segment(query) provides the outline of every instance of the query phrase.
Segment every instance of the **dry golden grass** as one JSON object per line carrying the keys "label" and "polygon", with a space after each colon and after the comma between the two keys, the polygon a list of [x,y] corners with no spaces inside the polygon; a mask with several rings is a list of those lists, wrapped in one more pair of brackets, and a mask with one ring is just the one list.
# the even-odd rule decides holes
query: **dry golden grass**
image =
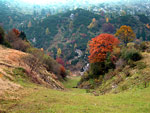
{"label": "dry golden grass", "polygon": [[[27,76],[29,80],[30,78],[32,82],[36,81],[37,83],[45,86],[51,88],[62,89],[64,88],[62,84],[57,80],[55,75],[48,72],[47,72],[45,68],[41,66],[38,70],[41,70],[40,73],[39,73],[35,71],[31,73],[27,70],[30,70],[30,65],[29,67],[23,59],[22,61],[22,57],[24,56],[28,56],[29,54],[16,50],[12,49],[6,48],[0,45],[0,96],[4,95],[4,93],[8,93],[11,94],[11,92],[15,92],[15,91],[20,89],[21,87],[20,83],[17,81],[16,80],[16,76],[13,71],[15,69],[21,68],[25,70],[26,76]],[[42,77],[46,77],[46,75],[48,76],[47,79],[47,81],[44,80],[46,79]],[[21,74],[23,74],[22,72]]]}

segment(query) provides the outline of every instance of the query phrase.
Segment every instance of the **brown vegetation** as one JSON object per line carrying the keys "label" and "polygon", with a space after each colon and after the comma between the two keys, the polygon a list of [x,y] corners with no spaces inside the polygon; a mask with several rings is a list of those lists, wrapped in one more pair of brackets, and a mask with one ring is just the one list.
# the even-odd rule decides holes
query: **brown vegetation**
{"label": "brown vegetation", "polygon": [[[39,71],[32,70],[32,73],[30,73],[30,67],[27,62],[23,61],[22,58],[22,57],[27,56],[29,56],[29,54],[16,50],[10,49],[0,46],[0,74],[4,75],[0,78],[0,80],[4,82],[0,82],[0,87],[3,87],[5,85],[6,88],[0,88],[2,93],[6,89],[10,89],[6,87],[9,87],[13,89],[11,90],[16,89],[11,87],[13,86],[17,86],[17,88],[20,88],[21,86],[13,82],[15,79],[13,75],[13,70],[19,67],[25,70],[25,72],[27,76],[31,81],[45,86],[51,88],[60,89],[64,89],[62,84],[58,81],[56,75],[47,71],[43,65],[39,66],[41,67],[37,67],[35,68]],[[12,81],[9,81],[10,80]]]}

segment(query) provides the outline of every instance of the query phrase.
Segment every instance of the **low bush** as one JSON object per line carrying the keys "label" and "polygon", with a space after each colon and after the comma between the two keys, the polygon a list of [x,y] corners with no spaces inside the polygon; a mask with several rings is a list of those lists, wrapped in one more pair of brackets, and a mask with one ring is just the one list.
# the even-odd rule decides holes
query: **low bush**
{"label": "low bush", "polygon": [[118,69],[124,67],[126,63],[125,62],[121,57],[115,64],[116,68]]}
{"label": "low bush", "polygon": [[21,38],[12,30],[8,32],[5,38],[6,40],[6,44],[4,45],[10,46],[14,49],[20,50],[21,51],[26,52],[27,49],[31,47],[31,44],[26,40],[22,40],[22,38]]}
{"label": "low bush", "polygon": [[121,54],[121,58],[122,58],[127,61],[132,60],[133,61],[137,61],[141,59],[142,57],[142,56],[138,50],[134,49],[135,48],[130,49],[124,48],[126,49],[122,49]]}
{"label": "low bush", "polygon": [[103,62],[100,62],[96,63],[91,63],[90,66],[89,74],[89,78],[99,78],[99,76],[104,74],[106,70],[105,69],[105,63]]}
{"label": "low bush", "polygon": [[140,45],[140,50],[144,52],[148,47],[147,43],[146,42],[142,42]]}

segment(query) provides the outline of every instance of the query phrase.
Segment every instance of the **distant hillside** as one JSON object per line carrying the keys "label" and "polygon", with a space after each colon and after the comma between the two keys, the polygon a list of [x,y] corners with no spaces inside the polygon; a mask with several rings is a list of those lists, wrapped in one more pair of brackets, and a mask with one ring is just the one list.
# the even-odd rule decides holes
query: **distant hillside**
{"label": "distant hillside", "polygon": [[[38,47],[39,48],[44,48],[45,51],[50,55],[55,58],[57,57],[57,52],[60,47],[61,51],[61,59],[63,59],[67,66],[70,67],[73,65],[77,65],[78,66],[72,70],[77,69],[77,70],[82,68],[82,67],[88,63],[87,56],[89,55],[87,47],[87,44],[90,39],[96,36],[101,33],[109,33],[114,34],[118,28],[122,25],[130,25],[136,34],[138,39],[146,40],[150,40],[150,32],[149,34],[150,26],[150,20],[149,16],[145,16],[142,12],[139,13],[135,11],[134,11],[132,15],[132,8],[124,10],[121,10],[121,7],[116,8],[110,7],[106,7],[107,11],[100,8],[105,8],[103,4],[96,9],[90,10],[78,9],[70,11],[59,13],[55,15],[51,15],[50,13],[46,13],[43,11],[42,15],[36,13],[32,15],[24,15],[13,10],[11,9],[7,6],[3,4],[2,5],[0,12],[2,14],[0,19],[0,23],[6,30],[14,28],[18,28],[20,31],[24,31],[26,33],[28,40],[30,40],[34,46]],[[127,8],[126,6],[123,7]]]}
{"label": "distant hillside", "polygon": [[[68,60],[70,65],[70,63],[74,65],[76,65],[80,61],[79,65],[84,65],[87,60],[88,53],[87,48],[87,44],[90,39],[96,36],[101,33],[109,33],[114,34],[118,28],[123,25],[128,25],[132,27],[137,36],[137,38],[141,38],[144,40],[150,40],[150,35],[149,31],[150,29],[148,27],[150,22],[149,17],[146,16],[141,14],[135,15],[128,15],[124,13],[120,15],[116,15],[112,13],[108,14],[102,13],[102,12],[99,14],[82,9],[76,9],[78,10],[69,11],[65,13],[62,13],[55,15],[48,16],[39,21],[33,20],[31,21],[32,25],[27,28],[22,28],[27,34],[28,38],[33,41],[36,47],[43,48],[49,52],[56,59],[58,47],[59,48],[61,48],[62,52],[61,57],[67,62]],[[77,50],[78,50],[82,53],[81,57],[78,53]]]}

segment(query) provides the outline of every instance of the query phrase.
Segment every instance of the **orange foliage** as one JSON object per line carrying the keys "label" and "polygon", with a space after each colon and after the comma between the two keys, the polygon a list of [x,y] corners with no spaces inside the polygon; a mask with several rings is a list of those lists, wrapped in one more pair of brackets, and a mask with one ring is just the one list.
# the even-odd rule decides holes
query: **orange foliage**
{"label": "orange foliage", "polygon": [[0,78],[4,75],[0,74]]}
{"label": "orange foliage", "polygon": [[150,25],[148,24],[146,24],[146,26],[149,30],[150,29]]}
{"label": "orange foliage", "polygon": [[108,23],[109,22],[109,18],[107,16],[106,18],[106,22]]}
{"label": "orange foliage", "polygon": [[20,34],[20,33],[18,29],[14,28],[12,30],[18,37]]}
{"label": "orange foliage", "polygon": [[108,52],[112,52],[114,47],[118,45],[120,43],[118,39],[119,38],[117,38],[110,34],[104,34],[106,33],[102,34],[101,34],[92,39],[89,44],[90,50],[90,54],[89,59],[90,63],[102,62],[103,61],[106,59],[106,56]]}
{"label": "orange foliage", "polygon": [[65,77],[66,75],[66,71],[64,67],[64,66],[61,65],[60,69],[60,73],[62,77]]}

